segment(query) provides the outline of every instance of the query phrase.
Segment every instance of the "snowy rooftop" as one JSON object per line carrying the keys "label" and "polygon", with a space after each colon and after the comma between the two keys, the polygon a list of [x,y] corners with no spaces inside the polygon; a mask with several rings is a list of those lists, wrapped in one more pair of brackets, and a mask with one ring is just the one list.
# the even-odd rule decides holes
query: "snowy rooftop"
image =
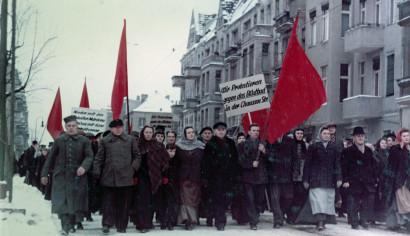
{"label": "snowy rooftop", "polygon": [[241,17],[247,13],[252,9],[255,7],[258,2],[258,0],[242,0],[238,2],[237,5],[235,9],[228,20],[228,24],[231,24],[238,20]]}
{"label": "snowy rooftop", "polygon": [[171,106],[172,104],[170,100],[166,98],[166,96],[161,94],[157,91],[156,90],[154,94],[148,96],[145,102],[144,102],[139,106],[137,108],[132,111],[134,112],[160,112],[171,113]]}

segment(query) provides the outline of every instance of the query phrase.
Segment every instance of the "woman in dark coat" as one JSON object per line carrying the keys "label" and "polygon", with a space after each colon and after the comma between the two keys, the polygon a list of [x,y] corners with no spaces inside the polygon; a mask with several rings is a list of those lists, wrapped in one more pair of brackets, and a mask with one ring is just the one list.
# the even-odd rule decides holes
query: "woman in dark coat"
{"label": "woman in dark coat", "polygon": [[131,215],[131,221],[135,224],[137,229],[142,233],[148,232],[148,230],[154,227],[152,222],[155,208],[156,210],[157,208],[159,197],[157,193],[160,186],[162,184],[163,172],[168,168],[169,156],[163,144],[157,142],[153,136],[155,130],[150,126],[145,126],[141,132],[139,142],[139,147],[141,155],[141,165],[136,177],[137,186],[134,193],[134,200]]}
{"label": "woman in dark coat", "polygon": [[328,127],[321,127],[320,134],[321,141],[315,143],[310,146],[309,147],[303,173],[303,183],[305,188],[309,190],[309,200],[313,214],[317,224],[317,230],[321,231],[325,228],[325,224],[328,218],[335,215],[335,187],[339,188],[342,183],[342,178],[340,158],[341,154],[336,144],[330,141],[330,133]]}
{"label": "woman in dark coat", "polygon": [[196,139],[194,130],[191,126],[184,129],[184,137],[176,143],[177,148],[176,155],[178,162],[178,181],[180,192],[180,197],[181,205],[179,211],[178,222],[184,224],[186,230],[193,230],[193,225],[197,223],[199,205],[201,198],[201,170],[200,170],[202,158],[204,154],[204,143]]}
{"label": "woman in dark coat", "polygon": [[398,141],[401,144],[391,146],[388,161],[388,165],[385,171],[385,185],[388,208],[386,224],[389,229],[400,229],[401,226],[405,226],[408,232],[410,232],[410,159],[410,154],[409,150],[410,140],[410,131],[406,129],[402,129],[398,135]]}
{"label": "woman in dark coat", "polygon": [[[246,202],[243,185],[241,181],[242,169],[238,168],[237,176],[236,176],[234,188],[234,197],[232,201],[231,209],[232,217],[235,221],[236,220],[239,225],[244,225],[249,223],[249,219],[248,215],[246,211]],[[237,136],[237,145],[246,141],[246,137],[244,133],[240,132]]]}
{"label": "woman in dark coat", "polygon": [[179,208],[179,199],[177,181],[177,161],[175,157],[176,152],[176,148],[175,144],[167,144],[166,149],[170,157],[169,166],[163,174],[162,184],[159,189],[160,201],[158,208],[160,216],[161,228],[163,230],[165,229],[172,230],[177,223],[178,212]]}
{"label": "woman in dark coat", "polygon": [[381,222],[385,222],[387,208],[386,197],[384,189],[385,188],[384,183],[385,182],[384,177],[384,171],[387,166],[389,154],[389,150],[387,148],[387,142],[386,138],[382,138],[376,143],[374,155],[378,162],[379,170],[379,179],[375,197],[374,218],[372,219],[372,223],[375,223],[375,221]]}

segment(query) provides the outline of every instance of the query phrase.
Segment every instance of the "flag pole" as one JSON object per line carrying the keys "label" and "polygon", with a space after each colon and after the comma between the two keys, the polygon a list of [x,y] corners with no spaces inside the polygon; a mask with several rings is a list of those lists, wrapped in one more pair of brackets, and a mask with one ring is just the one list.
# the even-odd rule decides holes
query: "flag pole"
{"label": "flag pole", "polygon": [[[127,120],[128,130],[128,134],[131,134],[131,130],[130,119],[129,104],[129,98],[127,94],[126,100],[127,112]],[[127,93],[128,94],[128,90]]]}
{"label": "flag pole", "polygon": [[249,123],[252,124],[253,124],[252,119],[251,113],[249,112],[246,114],[248,115]]}

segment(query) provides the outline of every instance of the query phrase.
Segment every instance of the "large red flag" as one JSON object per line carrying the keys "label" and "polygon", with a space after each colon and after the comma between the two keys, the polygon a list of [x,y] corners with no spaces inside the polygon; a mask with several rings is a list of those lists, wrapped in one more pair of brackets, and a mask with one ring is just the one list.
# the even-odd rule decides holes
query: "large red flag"
{"label": "large red flag", "polygon": [[111,103],[112,113],[112,119],[119,119],[121,114],[124,98],[124,97],[128,97],[128,85],[127,62],[127,57],[126,34],[126,22],[124,18],[124,24],[120,44],[117,63],[116,73],[112,93]]}
{"label": "large red flag", "polygon": [[277,87],[271,103],[270,114],[267,122],[268,134],[268,140],[271,144],[284,134],[303,122],[307,119],[326,102],[326,95],[322,80],[305,53],[298,40],[296,31],[298,26],[298,16],[294,23],[288,47],[284,59]]}
{"label": "large red flag", "polygon": [[58,88],[53,105],[49,114],[47,122],[47,129],[51,136],[55,139],[60,135],[63,130],[62,123],[62,108],[61,101],[60,88]]}
{"label": "large red flag", "polygon": [[269,109],[262,109],[264,110],[260,110],[249,113],[246,113],[242,115],[242,126],[245,133],[246,135],[248,132],[249,128],[251,124],[258,124],[260,127],[260,135],[261,139],[266,139],[266,129],[265,124],[266,126],[266,121],[269,115]]}
{"label": "large red flag", "polygon": [[84,108],[88,108],[90,107],[89,104],[88,92],[87,89],[86,81],[85,79],[82,93],[82,95],[80,103],[80,107]]}

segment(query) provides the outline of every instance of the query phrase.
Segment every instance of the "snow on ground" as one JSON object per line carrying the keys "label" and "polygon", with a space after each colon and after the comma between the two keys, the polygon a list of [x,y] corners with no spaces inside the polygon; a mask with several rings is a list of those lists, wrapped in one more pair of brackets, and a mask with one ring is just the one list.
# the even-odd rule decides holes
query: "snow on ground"
{"label": "snow on ground", "polygon": [[[51,216],[51,206],[49,202],[44,200],[39,191],[32,187],[25,185],[22,178],[16,177],[14,180],[14,200],[11,204],[4,200],[0,200],[0,208],[25,209],[27,214],[18,213],[0,212],[0,236],[49,236],[59,235],[60,225],[59,221],[56,216]],[[322,232],[318,233],[313,226],[286,226],[280,229],[272,229],[272,214],[264,214],[261,219],[258,231],[251,231],[248,226],[239,226],[233,221],[229,219],[228,224],[225,231],[221,232],[217,231],[213,228],[204,226],[198,226],[192,231],[185,231],[180,227],[176,227],[174,231],[163,231],[158,228],[151,231],[146,235],[161,236],[175,236],[186,235],[207,236],[210,234],[217,236],[273,236],[296,236],[318,235],[327,236],[394,236],[407,235],[404,233],[398,233],[385,230],[382,226],[373,227],[368,230],[353,230],[346,224],[345,220],[341,220],[337,225],[326,225],[327,229]],[[101,216],[93,215],[94,222],[84,222],[85,230],[77,232],[69,235],[98,236],[102,235],[101,230]],[[140,233],[130,224],[126,234],[125,235],[140,235]],[[112,228],[110,235],[123,235],[125,234],[117,234]]]}

